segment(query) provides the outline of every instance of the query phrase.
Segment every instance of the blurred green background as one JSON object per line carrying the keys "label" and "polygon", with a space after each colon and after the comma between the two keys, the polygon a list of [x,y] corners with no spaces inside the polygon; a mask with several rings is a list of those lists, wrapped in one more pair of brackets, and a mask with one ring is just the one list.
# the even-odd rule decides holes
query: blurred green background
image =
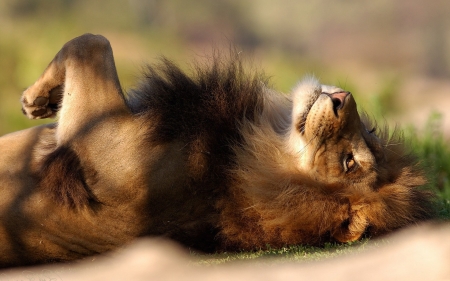
{"label": "blurred green background", "polygon": [[239,1],[235,0],[95,0],[1,0],[0,7],[0,135],[40,123],[27,120],[21,113],[19,100],[22,91],[36,80],[63,44],[72,38],[87,32],[105,35],[112,44],[121,81],[124,88],[129,88],[137,81],[143,65],[157,61],[159,55],[165,55],[187,69],[193,60],[204,60],[214,49],[227,50],[233,44],[256,68],[262,68],[271,79],[272,87],[287,93],[303,75],[313,73],[324,83],[337,85],[352,91],[362,107],[377,119],[404,124],[414,124],[420,131],[433,111],[440,112],[439,126],[448,138],[450,131],[450,52],[450,1],[394,0],[367,1],[347,0],[328,1],[260,0]]}

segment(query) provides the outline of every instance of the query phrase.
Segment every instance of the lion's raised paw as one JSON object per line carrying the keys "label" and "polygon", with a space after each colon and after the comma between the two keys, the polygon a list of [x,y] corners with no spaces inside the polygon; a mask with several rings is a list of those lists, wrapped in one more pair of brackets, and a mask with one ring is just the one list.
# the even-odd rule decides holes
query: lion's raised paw
{"label": "lion's raised paw", "polygon": [[28,118],[33,119],[38,119],[51,118],[55,116],[59,108],[59,104],[61,100],[62,86],[58,86],[54,88],[49,91],[41,90],[37,90],[34,85],[29,88],[23,92],[22,99],[21,98],[22,106],[22,111]]}

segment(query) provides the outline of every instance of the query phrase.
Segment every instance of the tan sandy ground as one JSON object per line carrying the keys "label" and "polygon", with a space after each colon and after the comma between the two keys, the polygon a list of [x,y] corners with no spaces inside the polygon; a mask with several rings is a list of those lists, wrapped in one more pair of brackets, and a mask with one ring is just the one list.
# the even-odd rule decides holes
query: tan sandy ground
{"label": "tan sandy ground", "polygon": [[343,280],[386,281],[393,280],[397,281],[450,280],[450,225],[427,225],[406,230],[396,234],[389,238],[390,242],[380,246],[370,248],[362,253],[352,254],[342,257],[307,263],[278,263],[271,266],[266,263],[262,265],[256,261],[224,264],[217,266],[200,266],[178,247],[168,242],[156,239],[144,239],[139,241],[118,253],[73,265],[58,265],[38,267],[23,268],[0,272],[0,281],[13,280],[46,280],[61,281],[128,280],[140,281],[149,280],[174,280],[183,281],[194,280],[198,281],[207,280],[223,281],[234,280],[260,281],[273,280],[332,280],[336,281]]}

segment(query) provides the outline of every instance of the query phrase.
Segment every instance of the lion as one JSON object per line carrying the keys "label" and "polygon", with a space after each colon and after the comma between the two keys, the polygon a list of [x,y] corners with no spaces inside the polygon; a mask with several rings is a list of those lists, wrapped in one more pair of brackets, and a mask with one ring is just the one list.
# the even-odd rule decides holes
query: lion
{"label": "lion", "polygon": [[58,122],[9,134],[0,138],[0,267],[76,260],[116,249],[142,236],[159,236],[169,238],[195,250],[206,252],[250,250],[298,244],[319,245],[329,241],[347,242],[366,237],[375,237],[433,217],[433,196],[423,186],[426,180],[415,158],[408,154],[398,136],[388,137],[387,133],[374,128],[359,115],[353,94],[338,87],[323,85],[315,78],[305,77],[288,96],[269,88],[264,74],[246,72],[238,53],[227,59],[215,58],[209,66],[197,65],[190,76],[166,58],[159,65],[149,66],[140,84],[124,95],[117,75],[112,49],[108,40],[100,35],[85,34],[66,43],[34,84],[24,91],[21,100],[24,114],[31,120],[58,116]]}

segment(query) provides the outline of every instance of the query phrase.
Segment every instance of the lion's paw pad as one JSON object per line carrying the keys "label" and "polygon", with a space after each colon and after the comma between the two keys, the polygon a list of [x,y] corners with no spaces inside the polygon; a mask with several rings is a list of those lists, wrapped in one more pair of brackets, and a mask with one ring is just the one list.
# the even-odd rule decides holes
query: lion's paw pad
{"label": "lion's paw pad", "polygon": [[37,106],[44,106],[48,104],[49,99],[46,97],[38,97],[34,100],[33,104]]}
{"label": "lion's paw pad", "polygon": [[31,88],[27,89],[23,94],[22,99],[22,111],[28,118],[33,119],[41,119],[50,117],[54,117],[58,109],[58,104],[60,100],[60,96],[59,94],[61,87],[57,87],[47,92],[42,94],[35,94],[43,91],[35,91]]}

